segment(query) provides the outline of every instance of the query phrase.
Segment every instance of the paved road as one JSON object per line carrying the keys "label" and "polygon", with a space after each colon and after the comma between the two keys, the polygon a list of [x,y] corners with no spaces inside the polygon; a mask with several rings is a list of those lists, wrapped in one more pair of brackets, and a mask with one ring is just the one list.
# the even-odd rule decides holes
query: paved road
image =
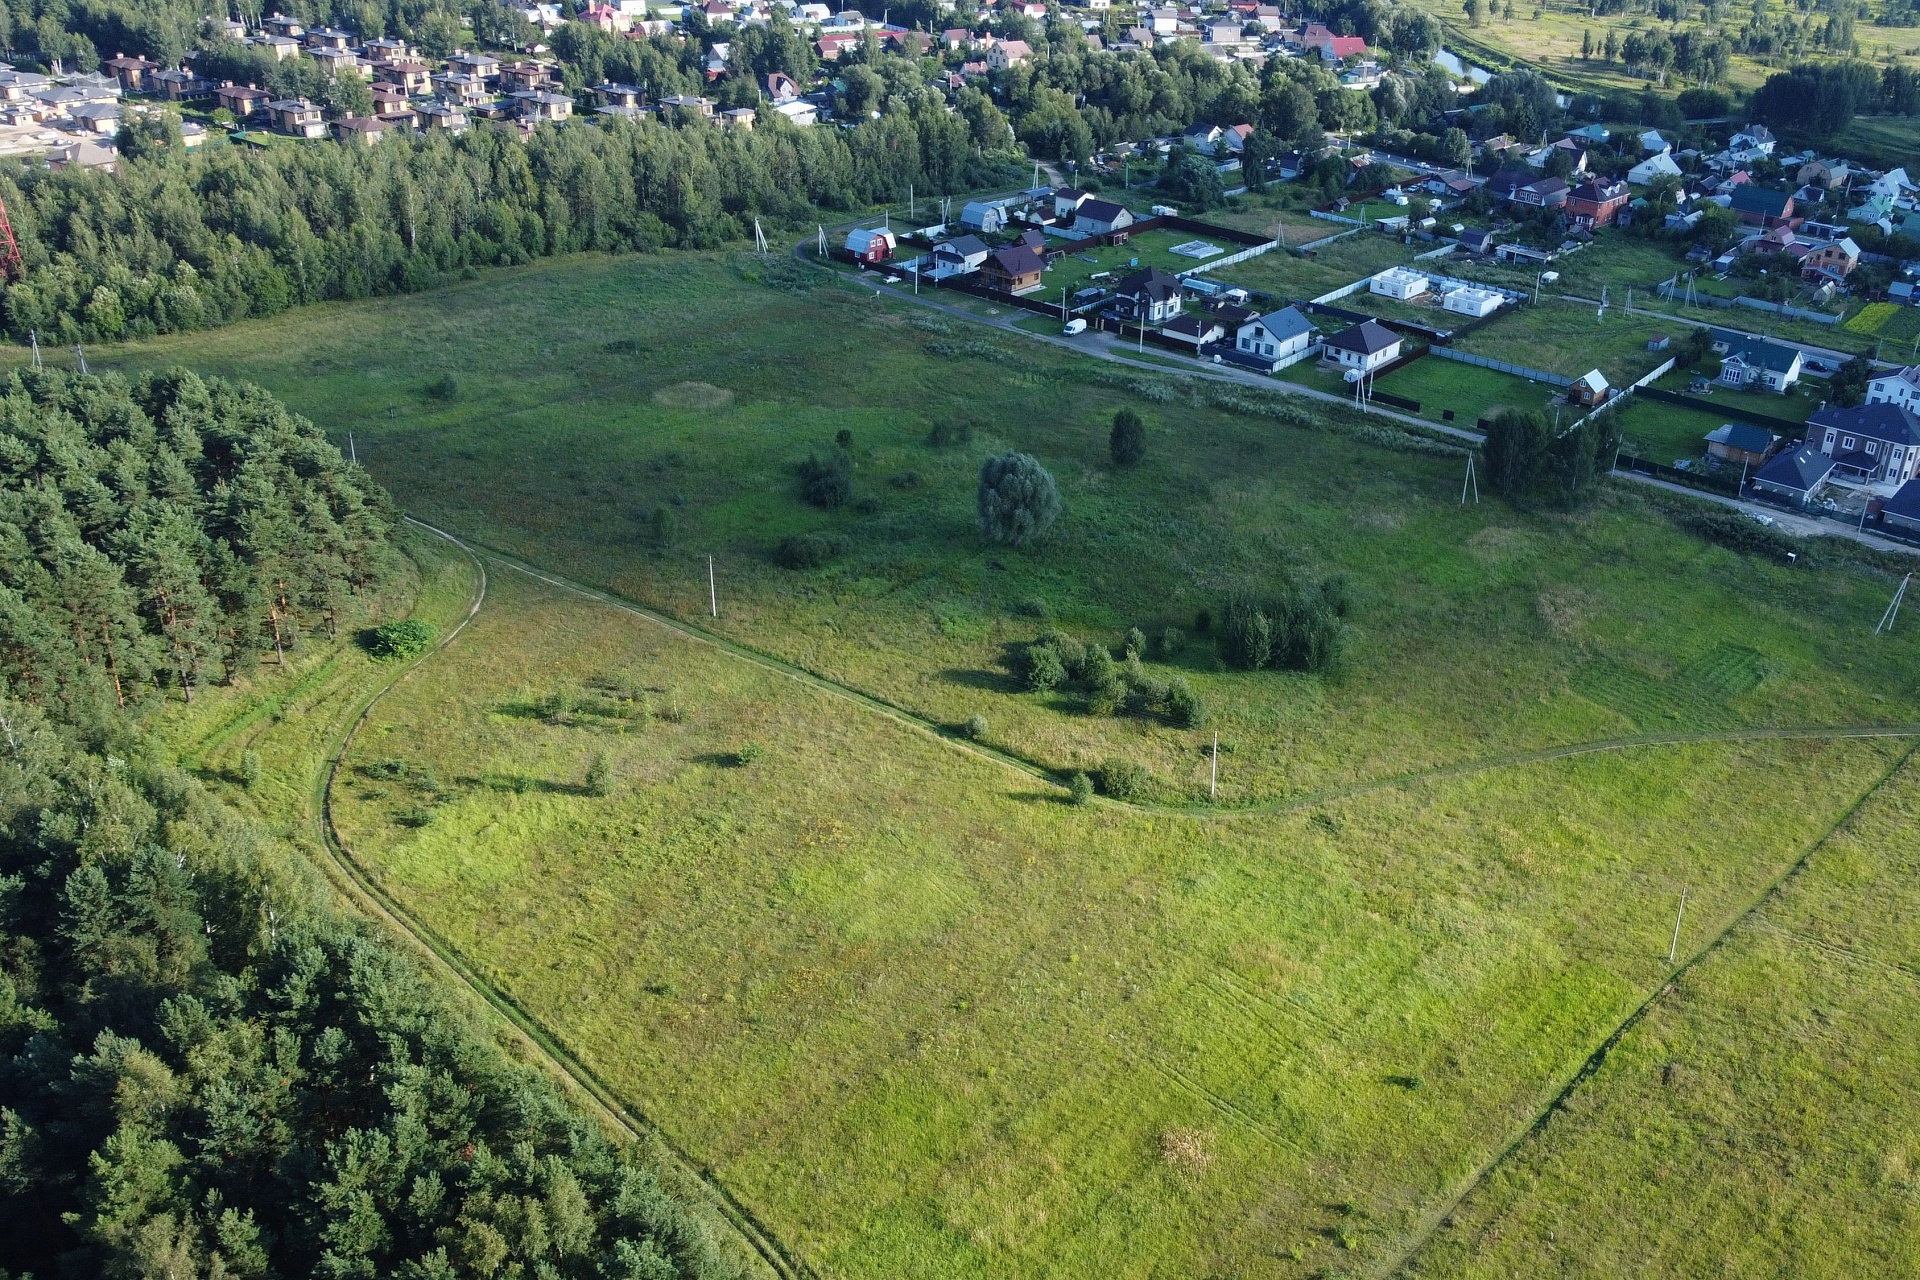
{"label": "paved road", "polygon": [[1920,556],[1920,549],[1835,522],[1789,513],[1774,507],[1707,492],[1636,472],[1616,471],[1609,473],[1616,478],[1628,480],[1730,508],[1751,516],[1765,515],[1785,532],[1800,537],[1828,536],[1845,538],[1878,550]]}

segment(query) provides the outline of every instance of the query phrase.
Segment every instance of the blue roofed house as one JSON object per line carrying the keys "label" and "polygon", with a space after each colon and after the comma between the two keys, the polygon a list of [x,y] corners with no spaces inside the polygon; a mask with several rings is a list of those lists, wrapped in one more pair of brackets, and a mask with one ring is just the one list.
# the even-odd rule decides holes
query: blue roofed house
{"label": "blue roofed house", "polygon": [[1803,442],[1790,449],[1781,451],[1753,475],[1752,485],[1755,489],[1805,505],[1816,491],[1824,484],[1834,468],[1834,461],[1808,443]]}
{"label": "blue roofed house", "polygon": [[1920,466],[1920,418],[1904,405],[1883,402],[1850,408],[1833,406],[1821,409],[1809,418],[1807,443],[1832,461],[1835,471],[1844,476],[1871,484],[1901,485],[1913,479]]}
{"label": "blue roofed house", "polygon": [[1264,365],[1270,373],[1280,367],[1282,363],[1306,355],[1311,349],[1316,337],[1315,328],[1296,307],[1289,306],[1266,315],[1256,316],[1241,324],[1235,335],[1235,350],[1243,363]]}
{"label": "blue roofed house", "polygon": [[1736,335],[1724,330],[1715,330],[1715,348],[1724,351],[1718,382],[1731,387],[1761,386],[1783,394],[1800,379],[1805,359],[1800,349],[1760,338]]}
{"label": "blue roofed house", "polygon": [[1771,453],[1778,440],[1776,435],[1760,427],[1743,424],[1724,424],[1704,436],[1708,455],[1744,465],[1756,465],[1764,462]]}
{"label": "blue roofed house", "polygon": [[1907,533],[1920,533],[1920,480],[1912,480],[1905,483],[1896,494],[1885,502],[1880,513],[1885,524]]}

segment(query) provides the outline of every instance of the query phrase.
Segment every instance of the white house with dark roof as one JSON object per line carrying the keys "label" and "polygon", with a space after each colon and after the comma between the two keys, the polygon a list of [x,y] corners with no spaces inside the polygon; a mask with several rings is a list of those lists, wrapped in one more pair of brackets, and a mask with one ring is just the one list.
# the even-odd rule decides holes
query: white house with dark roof
{"label": "white house with dark roof", "polygon": [[1399,357],[1402,338],[1376,321],[1369,319],[1324,339],[1322,343],[1322,362],[1346,369],[1354,369],[1367,374]]}
{"label": "white house with dark roof", "polygon": [[1920,365],[1913,365],[1873,376],[1869,381],[1865,404],[1892,403],[1920,412]]}
{"label": "white house with dark roof", "polygon": [[1087,236],[1109,234],[1132,226],[1136,219],[1130,210],[1116,203],[1096,198],[1089,198],[1078,204],[1073,230],[1076,235]]}
{"label": "white house with dark roof", "polygon": [[[1730,387],[1762,386],[1783,394],[1800,379],[1805,359],[1799,349],[1763,339],[1732,335],[1726,331],[1716,331],[1716,337],[1726,334],[1722,364],[1717,380]],[[1716,342],[1716,348],[1724,344]]]}
{"label": "white house with dark roof", "polygon": [[1183,302],[1183,293],[1180,279],[1154,266],[1128,274],[1118,281],[1114,288],[1113,314],[1129,322],[1162,325],[1181,313]]}
{"label": "white house with dark roof", "polygon": [[1881,517],[1886,524],[1909,534],[1920,533],[1920,480],[1912,480],[1903,485],[1894,496],[1887,500],[1881,509]]}

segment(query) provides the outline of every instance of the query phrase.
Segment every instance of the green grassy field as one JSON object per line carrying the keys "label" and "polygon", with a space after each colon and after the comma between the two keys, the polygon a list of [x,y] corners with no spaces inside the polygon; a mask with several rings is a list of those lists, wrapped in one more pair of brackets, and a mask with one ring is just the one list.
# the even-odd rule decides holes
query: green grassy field
{"label": "green grassy field", "polygon": [[[1557,389],[1504,373],[1430,355],[1378,379],[1377,389],[1421,402],[1420,415],[1438,422],[1447,421],[1468,428],[1502,408],[1545,408]],[[1454,412],[1451,420],[1444,417],[1447,410]]]}
{"label": "green grassy field", "polygon": [[[1207,260],[1182,257],[1167,251],[1173,246],[1205,237],[1186,232],[1154,229],[1131,236],[1124,245],[1099,247],[1062,256],[1045,272],[1042,296],[1049,300],[1056,300],[1064,286],[1069,295],[1088,285],[1090,276],[1102,272],[1123,275],[1132,270],[1157,267],[1170,273],[1200,265]],[[1234,251],[1235,246],[1221,241],[1222,257]]]}
{"label": "green grassy field", "polygon": [[1402,245],[1397,239],[1364,230],[1314,250],[1311,258],[1298,257],[1277,249],[1212,274],[1214,279],[1289,300],[1309,300],[1391,266],[1408,263],[1419,250]]}
{"label": "green grassy field", "polygon": [[1646,398],[1637,398],[1619,411],[1618,423],[1623,435],[1625,452],[1670,465],[1680,459],[1697,459],[1704,456],[1704,436],[1730,420],[1724,416],[1680,406],[1658,403]]}
{"label": "green grassy field", "polygon": [[1677,326],[1665,321],[1610,308],[1604,320],[1598,318],[1596,309],[1550,295],[1535,304],[1505,313],[1483,328],[1458,338],[1454,344],[1460,350],[1573,378],[1597,367],[1614,387],[1626,387],[1670,358],[1672,351],[1650,352],[1647,343],[1658,334],[1673,335]]}
{"label": "green grassy field", "polygon": [[[493,563],[490,599],[474,626],[375,709],[334,800],[346,841],[386,889],[684,1144],[814,1266],[831,1276],[1295,1276],[1389,1269],[1668,974],[1666,935],[1682,887],[1703,940],[1732,920],[1887,771],[1903,744],[1886,738],[1736,736],[1794,728],[1920,722],[1915,633],[1872,636],[1892,579],[1843,564],[1785,566],[1699,542],[1625,487],[1576,515],[1459,505],[1460,457],[1378,447],[1333,407],[1297,425],[1216,408],[1178,388],[743,255],[561,259],[408,298],[315,308],[259,324],[88,354],[96,369],[182,361],[263,382],[330,429],[417,515],[949,727],[980,714],[987,744],[1061,771],[1124,755],[1149,768],[1159,809],[1066,806],[1059,788],[839,693]],[[1088,713],[1057,695],[1024,692],[1008,664],[1044,612],[1089,639],[1178,626],[1188,640],[1150,669],[1187,676],[1212,707],[1204,728]],[[1193,623],[1231,591],[1343,573],[1355,599],[1346,663],[1333,675],[1226,670]],[[988,452],[1030,450],[1059,478],[1068,514],[1035,551],[987,548],[972,527],[973,477]],[[800,502],[794,464],[851,431],[857,503],[829,513]],[[1107,458],[1107,423],[1122,405],[1149,417],[1147,461],[1120,471]],[[838,558],[804,573],[771,562],[781,536],[832,534]],[[971,442],[934,449],[930,427],[965,418]],[[1221,735],[1219,813],[1205,808],[1213,733]],[[613,763],[611,795],[583,786],[596,752]],[[1804,1212],[1854,1213],[1854,1202],[1810,1194]],[[709,617],[707,557],[714,557],[720,616]]]}

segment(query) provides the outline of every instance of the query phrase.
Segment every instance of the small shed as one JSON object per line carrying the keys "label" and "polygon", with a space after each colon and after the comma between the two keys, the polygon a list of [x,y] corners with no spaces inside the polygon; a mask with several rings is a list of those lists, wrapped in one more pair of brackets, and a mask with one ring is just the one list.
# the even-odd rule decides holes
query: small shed
{"label": "small shed", "polygon": [[1567,388],[1567,399],[1570,404],[1585,406],[1597,406],[1603,404],[1613,392],[1604,376],[1596,368],[1583,375]]}
{"label": "small shed", "polygon": [[1778,439],[1776,435],[1756,426],[1741,424],[1724,424],[1705,435],[1707,454],[1724,460],[1745,465],[1759,465],[1770,455]]}
{"label": "small shed", "polygon": [[1664,334],[1657,334],[1650,339],[1647,345],[1648,352],[1662,352],[1669,348],[1671,341],[1670,335]]}

